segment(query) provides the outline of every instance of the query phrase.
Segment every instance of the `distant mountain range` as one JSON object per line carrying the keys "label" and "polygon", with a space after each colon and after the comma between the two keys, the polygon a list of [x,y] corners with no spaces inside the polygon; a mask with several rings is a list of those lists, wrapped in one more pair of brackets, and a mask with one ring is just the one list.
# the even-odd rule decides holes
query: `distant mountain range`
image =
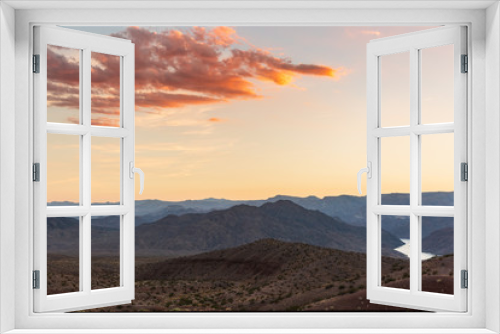
{"label": "distant mountain range", "polygon": [[[366,226],[366,198],[362,197],[346,195],[319,198],[315,196],[301,197],[279,195],[263,200],[250,200],[244,201],[210,198],[202,200],[171,201],[151,200],[136,200],[136,226],[157,221],[169,215],[182,215],[190,213],[205,213],[217,210],[224,210],[239,205],[255,206],[259,207],[266,203],[270,203],[282,200],[287,200],[297,204],[309,210],[316,210],[354,226]],[[385,216],[384,221],[384,229],[401,238],[409,238],[409,228],[407,220],[403,217],[393,216]],[[453,192],[428,192],[422,194],[422,202],[427,205],[453,206]],[[382,194],[382,203],[394,205],[409,205],[409,195],[402,193]],[[450,221],[445,219],[433,218],[434,223],[423,225],[423,237],[427,236],[433,232],[446,227],[450,227]],[[76,204],[72,202],[50,202],[48,206],[60,205],[65,206]],[[109,204],[118,204],[110,202]]]}
{"label": "distant mountain range", "polygon": [[[57,217],[55,218],[47,218],[47,245],[48,253],[57,254],[62,254],[70,256],[78,256],[79,252],[79,222],[76,218]],[[119,224],[118,217],[111,216],[106,218],[96,219],[92,219],[91,234],[91,246],[92,254],[105,255],[115,255],[119,256],[120,243],[119,234]]]}
{"label": "distant mountain range", "polygon": [[428,253],[439,255],[446,255],[454,253],[454,230],[453,225],[433,232],[422,240],[422,251]]}
{"label": "distant mountain range", "polygon": [[[295,242],[347,251],[366,252],[366,228],[349,225],[337,218],[333,218],[318,211],[308,210],[290,201],[280,200],[274,203],[266,203],[259,207],[244,205],[238,205],[228,209],[196,214],[187,214],[179,216],[171,215],[150,224],[144,224],[136,227],[136,254],[144,256],[179,256],[235,247],[268,238],[289,242]],[[67,253],[77,251],[74,242],[60,241],[58,239],[78,240],[78,221],[71,218],[48,218],[48,231],[49,253]],[[104,255],[117,254],[119,239],[115,221],[108,224],[95,218],[92,222],[92,250],[94,255]],[[383,238],[383,251],[385,255],[399,256],[393,249],[403,244],[398,238],[384,231]]]}

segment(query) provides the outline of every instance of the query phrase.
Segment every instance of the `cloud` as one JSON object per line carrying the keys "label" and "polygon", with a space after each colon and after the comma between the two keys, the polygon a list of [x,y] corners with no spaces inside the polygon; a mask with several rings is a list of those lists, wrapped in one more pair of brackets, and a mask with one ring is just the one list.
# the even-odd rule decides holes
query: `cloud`
{"label": "cloud", "polygon": [[100,117],[98,118],[92,118],[91,123],[92,125],[99,126],[106,126],[119,127],[120,125],[120,119],[118,118],[112,118]]}
{"label": "cloud", "polygon": [[156,91],[154,92],[145,92],[136,94],[136,105],[146,108],[150,108],[154,109],[161,108],[170,108],[181,107],[187,105],[192,105],[207,104],[221,102],[225,102],[224,99],[210,97],[206,96],[198,95],[169,93],[160,91]]}
{"label": "cloud", "polygon": [[211,118],[209,118],[208,121],[211,122],[215,123],[219,122],[223,122],[224,120],[219,118],[213,117]]}
{"label": "cloud", "polygon": [[[136,110],[147,112],[153,110],[160,112],[166,109],[250,99],[263,98],[257,91],[256,82],[265,81],[281,86],[291,85],[297,77],[306,75],[324,77],[337,80],[348,73],[345,69],[316,64],[296,64],[290,59],[253,46],[230,27],[193,27],[182,31],[171,28],[158,32],[140,27],[128,27],[123,31],[112,35],[116,37],[130,39],[135,45],[135,76]],[[101,123],[111,122],[110,115],[119,114],[120,57],[96,53],[92,53],[92,110]],[[79,64],[76,58],[67,54],[64,49],[55,47],[48,50],[49,83],[48,88],[48,107],[53,106],[79,109]]]}

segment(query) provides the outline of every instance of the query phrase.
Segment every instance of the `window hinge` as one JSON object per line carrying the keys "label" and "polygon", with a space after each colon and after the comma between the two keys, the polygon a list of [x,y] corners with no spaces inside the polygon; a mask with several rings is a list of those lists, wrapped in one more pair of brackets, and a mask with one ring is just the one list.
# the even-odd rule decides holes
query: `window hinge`
{"label": "window hinge", "polygon": [[466,270],[461,270],[461,288],[463,289],[467,289],[468,287],[468,271]]}
{"label": "window hinge", "polygon": [[40,55],[36,54],[34,54],[33,57],[33,73],[40,73]]}
{"label": "window hinge", "polygon": [[461,57],[461,73],[468,73],[468,55],[462,54]]}
{"label": "window hinge", "polygon": [[38,163],[34,163],[33,165],[33,169],[32,171],[33,175],[32,180],[35,182],[39,182],[40,180],[40,164]]}
{"label": "window hinge", "polygon": [[461,181],[468,181],[468,164],[466,163],[461,163]]}
{"label": "window hinge", "polygon": [[34,270],[32,279],[33,281],[32,285],[33,289],[40,289],[40,271],[38,270]]}

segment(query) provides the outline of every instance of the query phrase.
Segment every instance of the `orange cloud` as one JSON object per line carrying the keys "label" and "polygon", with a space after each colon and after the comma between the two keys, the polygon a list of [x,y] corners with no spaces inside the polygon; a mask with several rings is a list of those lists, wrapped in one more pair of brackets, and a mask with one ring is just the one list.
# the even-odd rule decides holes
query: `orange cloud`
{"label": "orange cloud", "polygon": [[[269,52],[250,45],[232,27],[195,27],[182,31],[170,28],[157,33],[141,27],[129,27],[113,36],[132,40],[135,46],[136,109],[160,110],[167,108],[178,108],[186,106],[226,102],[241,99],[253,99],[262,97],[256,91],[255,81],[268,81],[281,86],[290,85],[296,77],[304,75],[321,76],[337,80],[347,73],[343,68],[333,68],[324,65],[308,64],[295,64],[288,58],[275,56]],[[103,120],[119,113],[119,92],[120,62],[119,57],[92,53],[92,114],[100,114]],[[48,105],[53,106],[79,109],[79,81],[78,77],[79,65],[57,49],[48,51],[49,78],[48,76]],[[246,44],[244,49],[238,48],[239,44]]]}
{"label": "orange cloud", "polygon": [[211,118],[209,118],[208,121],[211,122],[216,122],[214,123],[219,122],[223,122],[224,120],[219,118],[213,117]]}
{"label": "orange cloud", "polygon": [[91,123],[96,126],[107,126],[118,127],[120,122],[119,118],[112,118],[100,117],[98,118],[92,118]]}
{"label": "orange cloud", "polygon": [[[91,124],[95,126],[106,126],[119,127],[120,120],[119,117],[113,118],[104,117],[100,115],[96,118],[94,115],[91,120]],[[79,124],[79,119],[74,117],[68,117],[68,121],[73,124]]]}

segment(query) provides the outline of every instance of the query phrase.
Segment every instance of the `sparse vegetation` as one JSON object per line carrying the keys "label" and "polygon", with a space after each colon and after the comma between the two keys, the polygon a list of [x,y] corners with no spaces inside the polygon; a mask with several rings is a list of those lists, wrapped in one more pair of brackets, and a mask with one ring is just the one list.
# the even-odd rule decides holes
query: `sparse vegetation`
{"label": "sparse vegetation", "polygon": [[[188,257],[169,259],[140,257],[136,259],[136,299],[130,304],[91,310],[91,312],[176,312],[197,311],[234,312],[271,311],[301,312],[306,311],[375,311],[385,310],[400,311],[405,310],[372,304],[366,300],[365,281],[365,254],[322,248],[303,244],[279,242],[272,240],[262,240],[257,242],[232,249],[211,252]],[[424,291],[449,291],[449,283],[452,278],[453,257],[447,256],[423,261],[423,274],[430,278],[423,281]],[[51,273],[49,277],[49,287],[54,291],[63,291],[78,284],[78,271],[58,275],[58,271],[78,264],[78,259],[50,255]],[[399,287],[409,286],[408,260],[388,257],[383,259],[384,269],[382,280],[385,285]],[[92,262],[107,264],[95,269],[96,281],[105,287],[115,283],[119,278],[109,273],[118,264],[112,257],[99,257]],[[259,253],[266,254],[267,262],[240,262],[238,258],[265,258]],[[287,256],[281,257],[285,251]]]}

